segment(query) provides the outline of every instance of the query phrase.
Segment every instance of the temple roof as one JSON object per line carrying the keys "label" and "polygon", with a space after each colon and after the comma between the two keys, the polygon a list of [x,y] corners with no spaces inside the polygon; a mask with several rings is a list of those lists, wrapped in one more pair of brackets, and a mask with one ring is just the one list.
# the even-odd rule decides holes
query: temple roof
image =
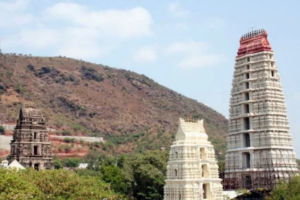
{"label": "temple roof", "polygon": [[264,51],[268,51],[272,52],[272,50],[267,38],[267,33],[265,30],[262,29],[258,30],[252,31],[242,36],[240,40],[240,46],[238,50],[237,57],[240,57],[245,55],[250,54],[256,53]]}
{"label": "temple roof", "polygon": [[42,112],[40,108],[39,108],[35,105],[32,103],[24,103],[22,106],[21,110],[20,111],[20,118],[28,117],[31,118],[43,118]]}
{"label": "temple roof", "polygon": [[176,140],[179,141],[179,140],[195,142],[199,140],[207,140],[208,136],[205,132],[203,120],[199,120],[185,119],[180,118],[179,121],[179,127],[176,136]]}

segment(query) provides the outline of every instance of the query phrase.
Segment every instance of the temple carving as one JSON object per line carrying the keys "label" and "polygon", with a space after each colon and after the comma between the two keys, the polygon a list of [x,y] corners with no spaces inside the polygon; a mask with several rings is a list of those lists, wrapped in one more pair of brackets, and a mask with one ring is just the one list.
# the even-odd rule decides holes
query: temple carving
{"label": "temple carving", "polygon": [[23,166],[27,168],[31,167],[37,170],[48,169],[53,169],[53,163],[51,153],[51,144],[48,138],[48,132],[46,128],[45,122],[45,118],[43,117],[42,112],[38,107],[33,104],[26,103],[21,107],[19,114],[19,118],[16,125],[13,136],[13,139],[11,143],[11,159],[16,160]]}
{"label": "temple carving", "polygon": [[201,121],[188,119],[187,120],[181,119],[180,120],[178,131],[176,135],[176,139],[173,143],[170,150],[169,159],[167,166],[167,179],[165,180],[166,184],[164,188],[164,200],[190,200],[195,199],[204,200],[222,200],[223,198],[221,180],[219,177],[217,161],[216,162],[214,148],[208,140],[208,136],[205,132],[202,119]]}

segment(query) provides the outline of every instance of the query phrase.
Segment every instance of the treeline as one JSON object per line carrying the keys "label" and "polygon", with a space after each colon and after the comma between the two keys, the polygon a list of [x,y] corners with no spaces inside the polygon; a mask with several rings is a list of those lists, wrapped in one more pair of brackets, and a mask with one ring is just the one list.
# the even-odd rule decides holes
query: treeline
{"label": "treeline", "polygon": [[113,156],[107,156],[96,150],[94,150],[89,152],[83,160],[72,158],[65,159],[63,160],[55,159],[54,162],[56,168],[69,167],[74,167],[78,166],[79,162],[86,162],[89,164],[87,169],[78,169],[74,172],[80,177],[84,177],[95,178],[100,181],[110,184],[110,188],[116,193],[123,197],[121,199],[128,199],[143,200],[147,199],[156,200],[163,200],[163,189],[166,177],[166,168],[168,157],[168,153],[164,151],[150,151],[143,153],[134,153],[129,155]]}

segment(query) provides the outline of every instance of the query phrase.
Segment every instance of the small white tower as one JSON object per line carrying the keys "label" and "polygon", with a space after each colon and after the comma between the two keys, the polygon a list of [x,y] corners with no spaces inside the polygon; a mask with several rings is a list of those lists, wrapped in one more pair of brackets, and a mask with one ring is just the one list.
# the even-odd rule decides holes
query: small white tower
{"label": "small white tower", "polygon": [[169,159],[167,167],[167,179],[165,180],[166,184],[164,188],[164,200],[190,200],[194,199],[205,200],[222,200],[222,190],[221,179],[219,178],[217,160],[216,162],[214,148],[208,140],[208,136],[205,132],[203,124],[203,120],[191,120],[193,119],[185,120],[180,118],[180,122],[177,134],[176,135],[176,140],[172,145],[170,151]]}

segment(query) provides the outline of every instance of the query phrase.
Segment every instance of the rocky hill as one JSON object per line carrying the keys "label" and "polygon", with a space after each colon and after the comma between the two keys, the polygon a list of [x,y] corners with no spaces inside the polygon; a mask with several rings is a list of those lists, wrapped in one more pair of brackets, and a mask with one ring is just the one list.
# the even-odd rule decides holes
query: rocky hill
{"label": "rocky hill", "polygon": [[15,122],[21,103],[27,101],[33,101],[42,108],[49,127],[57,129],[59,133],[70,133],[74,135],[82,135],[101,136],[108,141],[102,149],[111,151],[116,153],[121,152],[141,151],[145,149],[157,149],[161,147],[168,148],[174,137],[178,124],[178,117],[191,117],[205,119],[205,125],[211,141],[216,145],[217,150],[225,151],[225,137],[227,126],[227,120],[223,116],[207,106],[192,99],[186,97],[158,84],[147,77],[130,71],[112,68],[99,64],[94,64],[79,60],[63,57],[35,57],[22,55],[0,54],[0,93],[1,97],[0,106],[0,122]]}

